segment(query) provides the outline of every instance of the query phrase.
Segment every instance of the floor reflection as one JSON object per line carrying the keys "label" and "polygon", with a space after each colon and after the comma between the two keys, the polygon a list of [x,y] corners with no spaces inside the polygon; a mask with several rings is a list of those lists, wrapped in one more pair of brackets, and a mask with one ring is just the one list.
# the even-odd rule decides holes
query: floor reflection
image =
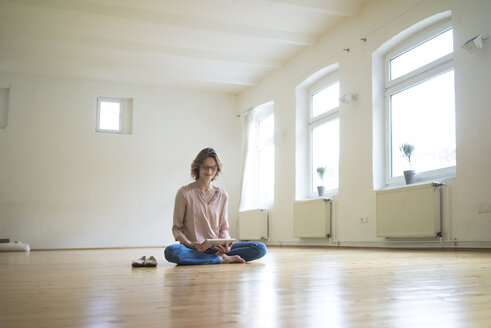
{"label": "floor reflection", "polygon": [[267,319],[270,315],[273,288],[269,282],[265,271],[267,267],[262,263],[250,263],[246,264],[193,266],[178,266],[164,270],[164,286],[170,301],[169,315],[168,322],[173,326],[191,326],[197,322],[200,317],[206,317],[207,324],[229,324],[252,327],[252,322],[272,322]]}
{"label": "floor reflection", "polygon": [[0,326],[13,327],[202,327],[396,327],[489,327],[491,284],[491,264],[489,252],[466,252],[410,250],[383,250],[316,248],[282,248],[272,248],[263,259],[245,264],[189,266],[176,266],[163,260],[161,254],[157,268],[131,268],[131,260],[144,254],[157,256],[162,250],[147,249],[64,251],[33,251],[29,253],[0,253]]}

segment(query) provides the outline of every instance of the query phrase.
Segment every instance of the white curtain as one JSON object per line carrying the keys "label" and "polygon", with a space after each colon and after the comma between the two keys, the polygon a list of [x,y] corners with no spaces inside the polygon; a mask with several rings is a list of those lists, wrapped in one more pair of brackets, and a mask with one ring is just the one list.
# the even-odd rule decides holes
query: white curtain
{"label": "white curtain", "polygon": [[252,184],[254,183],[250,173],[252,166],[251,164],[254,151],[254,144],[253,146],[255,131],[255,109],[253,108],[246,112],[242,117],[243,121],[243,132],[242,147],[243,151],[242,158],[242,176],[241,189],[240,210],[247,210],[253,208],[253,200],[251,196],[251,192],[253,192],[253,188]]}

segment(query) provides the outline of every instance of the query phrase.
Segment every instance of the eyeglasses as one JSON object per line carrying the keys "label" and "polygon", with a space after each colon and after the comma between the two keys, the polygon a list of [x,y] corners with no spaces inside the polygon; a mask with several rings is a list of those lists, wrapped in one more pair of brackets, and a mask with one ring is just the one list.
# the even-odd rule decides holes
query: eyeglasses
{"label": "eyeglasses", "polygon": [[201,165],[201,168],[206,171],[210,170],[215,171],[217,171],[217,166],[213,166]]}

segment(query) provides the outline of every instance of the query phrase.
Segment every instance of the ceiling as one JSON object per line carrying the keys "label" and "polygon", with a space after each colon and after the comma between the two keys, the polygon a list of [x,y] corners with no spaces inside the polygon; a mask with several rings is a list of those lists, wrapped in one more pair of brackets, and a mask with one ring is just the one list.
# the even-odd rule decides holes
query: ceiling
{"label": "ceiling", "polygon": [[0,72],[9,72],[127,82],[148,85],[157,85],[232,93],[238,93],[248,87],[255,85],[269,73],[281,67],[293,56],[303,49],[313,46],[324,32],[344,18],[356,14],[365,0],[0,0]]}

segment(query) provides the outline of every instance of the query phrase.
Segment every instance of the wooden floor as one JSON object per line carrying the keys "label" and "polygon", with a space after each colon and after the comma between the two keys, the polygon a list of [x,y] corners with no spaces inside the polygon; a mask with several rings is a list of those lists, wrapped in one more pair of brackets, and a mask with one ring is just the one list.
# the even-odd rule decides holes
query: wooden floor
{"label": "wooden floor", "polygon": [[[195,266],[176,266],[165,262],[161,249],[74,250],[70,251],[33,251],[29,253],[0,253],[0,327],[241,327],[456,327],[491,327],[491,251],[405,250],[314,248],[287,248],[271,247],[264,259],[246,264]],[[155,255],[159,262],[158,268],[130,268],[131,260],[143,255]]]}

